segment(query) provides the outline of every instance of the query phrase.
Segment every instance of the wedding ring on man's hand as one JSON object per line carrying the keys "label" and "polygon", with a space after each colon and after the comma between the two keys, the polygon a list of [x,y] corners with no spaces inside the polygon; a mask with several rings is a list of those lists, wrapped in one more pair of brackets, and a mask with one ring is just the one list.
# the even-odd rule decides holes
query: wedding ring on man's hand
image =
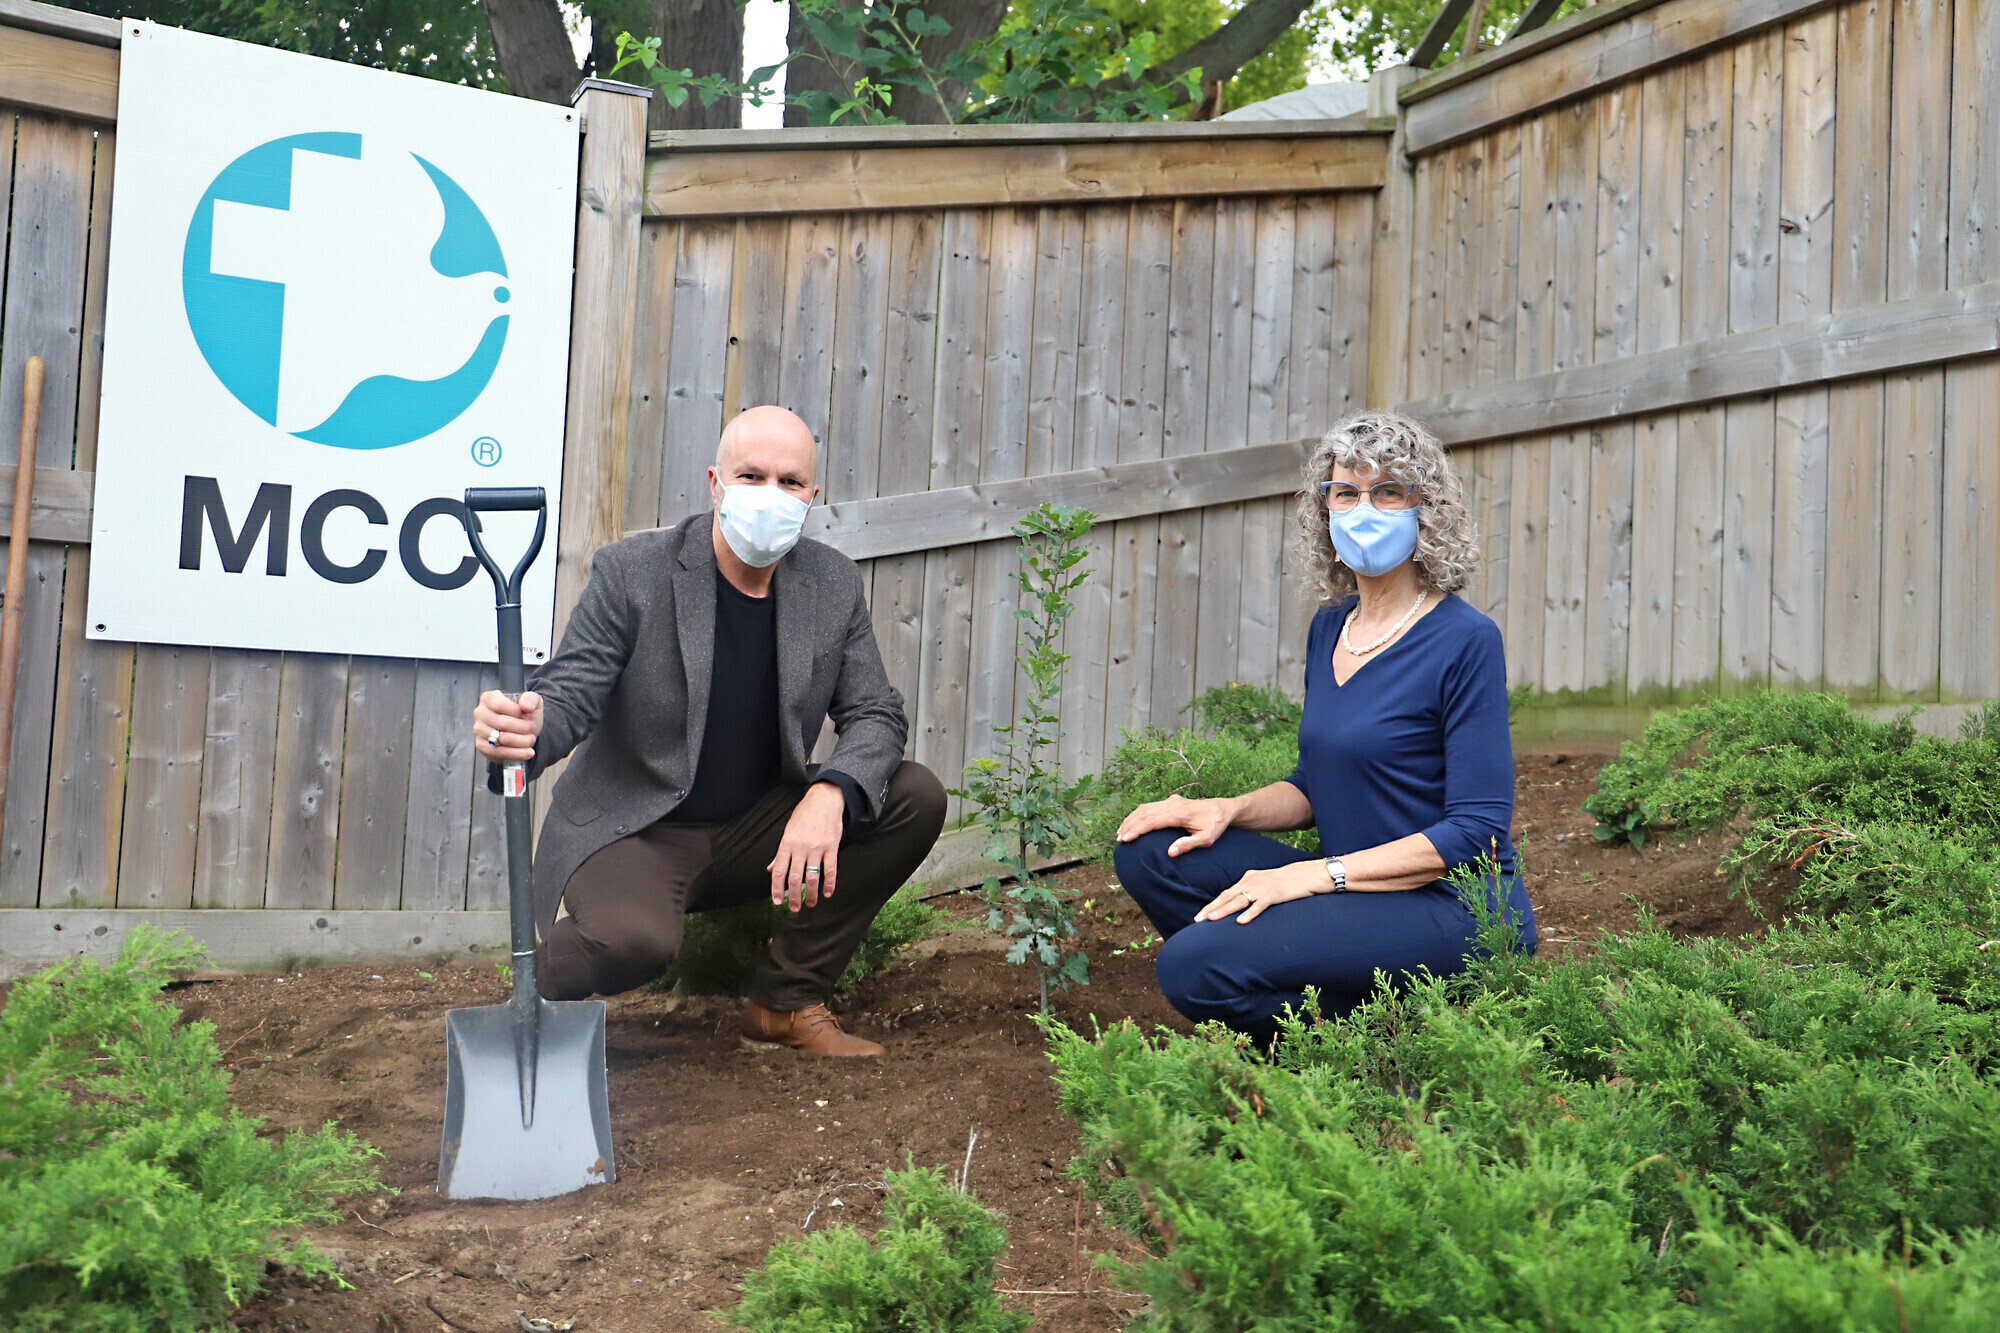
{"label": "wedding ring on man's hand", "polygon": [[487,742],[490,747],[497,747],[501,739],[501,733],[496,729],[490,729],[487,738]]}
{"label": "wedding ring on man's hand", "polygon": [[821,867],[818,865],[808,865],[803,868],[805,873],[810,873],[817,874],[821,873]]}

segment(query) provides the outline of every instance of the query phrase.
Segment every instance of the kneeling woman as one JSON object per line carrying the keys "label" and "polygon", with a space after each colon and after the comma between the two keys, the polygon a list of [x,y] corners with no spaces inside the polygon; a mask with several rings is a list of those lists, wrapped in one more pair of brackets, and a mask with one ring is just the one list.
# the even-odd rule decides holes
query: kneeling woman
{"label": "kneeling woman", "polygon": [[[1188,1019],[1217,1020],[1268,1043],[1287,1005],[1299,1009],[1310,986],[1328,1016],[1347,1013],[1374,991],[1376,974],[1456,973],[1476,943],[1476,918],[1443,876],[1494,856],[1500,873],[1488,892],[1520,928],[1523,948],[1536,948],[1534,917],[1516,872],[1510,836],[1514,783],[1501,635],[1493,621],[1456,596],[1479,557],[1459,486],[1438,440],[1415,421],[1387,414],[1363,414],[1330,430],[1308,461],[1297,512],[1322,608],[1310,625],[1299,768],[1290,778],[1232,799],[1173,799],[1138,806],[1119,827],[1116,863],[1122,883],[1164,938],[1156,969],[1166,997]],[[1300,852],[1258,832],[1317,828],[1324,856]]]}

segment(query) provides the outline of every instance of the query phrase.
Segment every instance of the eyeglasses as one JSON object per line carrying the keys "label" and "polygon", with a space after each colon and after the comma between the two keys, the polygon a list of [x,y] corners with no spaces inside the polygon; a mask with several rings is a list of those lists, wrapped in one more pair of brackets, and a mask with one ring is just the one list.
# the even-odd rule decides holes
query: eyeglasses
{"label": "eyeglasses", "polygon": [[1357,506],[1365,495],[1374,508],[1385,511],[1398,511],[1410,509],[1418,503],[1414,488],[1406,483],[1392,481],[1380,483],[1368,488],[1361,488],[1349,483],[1322,481],[1317,486],[1322,508],[1337,512],[1350,512]]}

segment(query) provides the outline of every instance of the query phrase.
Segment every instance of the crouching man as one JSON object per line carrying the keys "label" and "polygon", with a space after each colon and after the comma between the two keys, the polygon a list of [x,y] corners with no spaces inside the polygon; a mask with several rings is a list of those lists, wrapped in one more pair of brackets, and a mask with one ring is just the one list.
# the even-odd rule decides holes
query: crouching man
{"label": "crouching man", "polygon": [[[711,511],[602,548],[558,649],[517,702],[488,691],[474,710],[475,747],[489,760],[527,759],[530,777],[573,751],[541,832],[532,877],[542,996],[555,1001],[623,992],[659,976],[679,955],[685,913],[735,905],[764,894],[791,909],[755,977],[740,1025],[744,1042],[838,1056],[881,1056],[882,1047],[843,1032],[824,1001],[879,910],[927,856],[942,826],[947,797],[935,775],[902,757],[907,727],[901,699],[882,668],[858,566],[829,546],[799,536],[816,489],[816,443],[802,420],[778,407],[756,407],[729,422],[709,472]],[[838,741],[823,765],[807,761],[827,717]]]}

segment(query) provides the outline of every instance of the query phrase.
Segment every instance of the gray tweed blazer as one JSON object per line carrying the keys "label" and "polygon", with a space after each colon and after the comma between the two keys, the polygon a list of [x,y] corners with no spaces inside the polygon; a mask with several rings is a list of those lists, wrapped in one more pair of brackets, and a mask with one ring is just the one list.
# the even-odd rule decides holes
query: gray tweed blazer
{"label": "gray tweed blazer", "polygon": [[[684,799],[694,779],[705,727],[732,721],[708,715],[717,608],[710,514],[702,512],[669,529],[645,531],[603,548],[593,557],[591,575],[552,659],[529,676],[528,686],[544,697],[544,723],[529,778],[574,750],[574,759],[556,782],[534,860],[532,883],[537,929],[546,936],[571,874],[595,851],[662,818]],[[824,766],[855,779],[869,819],[880,813],[890,779],[903,758],[907,729],[902,700],[882,666],[859,569],[855,562],[826,545],[806,538],[779,562],[774,577],[782,772],[786,781],[807,785],[820,768],[807,762],[825,719],[831,717],[838,740]]]}

